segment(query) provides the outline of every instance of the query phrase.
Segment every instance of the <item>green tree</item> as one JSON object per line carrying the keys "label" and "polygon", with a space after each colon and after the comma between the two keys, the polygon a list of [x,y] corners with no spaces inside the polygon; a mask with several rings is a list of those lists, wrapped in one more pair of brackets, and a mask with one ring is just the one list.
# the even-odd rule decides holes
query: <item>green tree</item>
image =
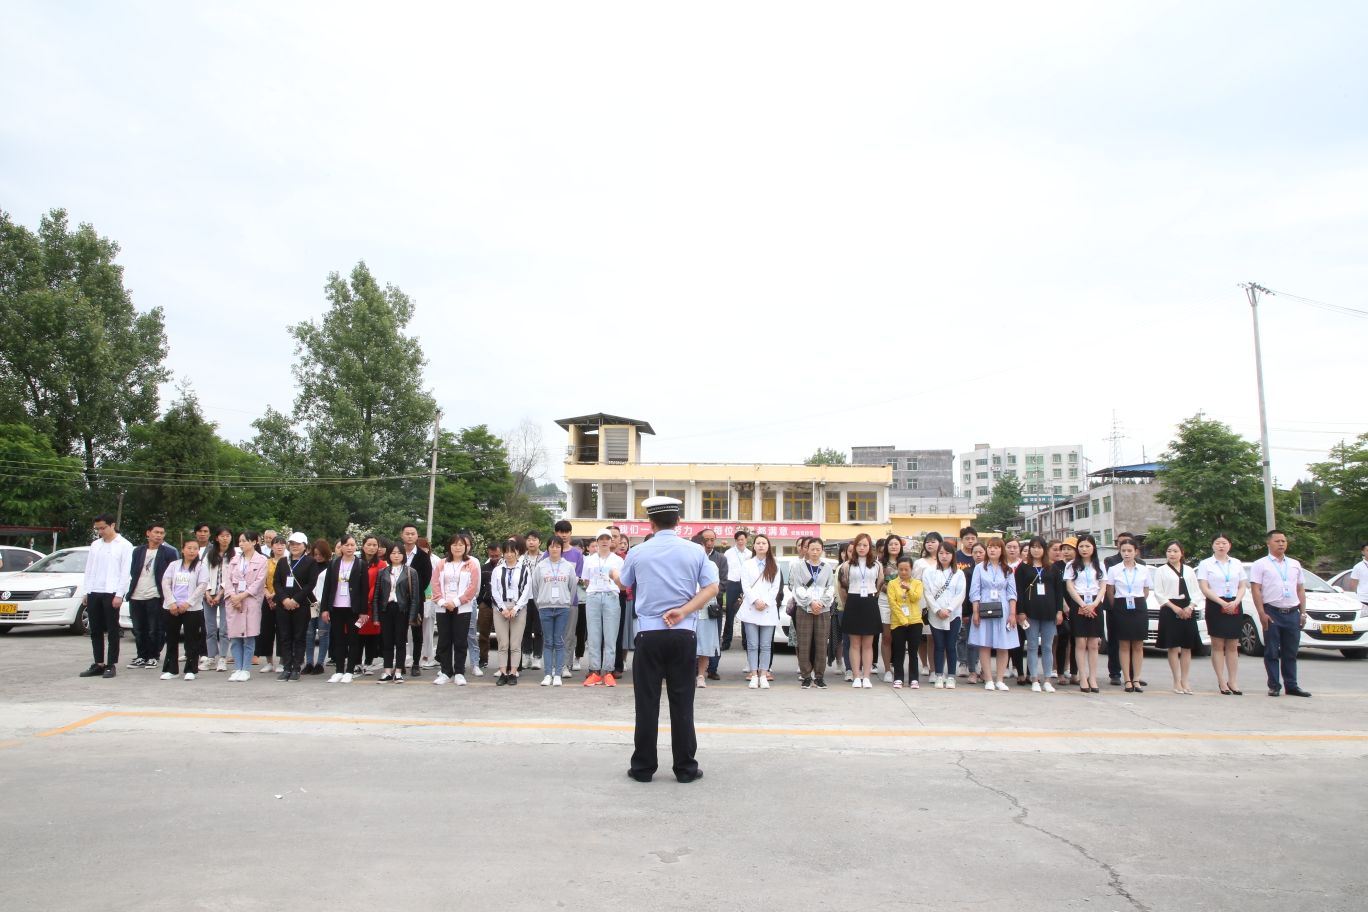
{"label": "green tree", "polygon": [[32,422],[50,438],[58,454],[81,456],[88,486],[99,485],[97,467],[103,460],[120,458],[126,450],[128,426],[154,420],[158,409],[158,386],[170,376],[163,364],[167,348],[161,310],[138,314],[123,283],[122,267],[114,262],[120,247],[86,223],[70,231],[65,210],[55,209],[43,217],[36,235],[0,211],[0,325],[7,328],[0,336],[0,418]]}
{"label": "green tree", "polygon": [[1005,530],[1022,522],[1021,506],[1023,502],[1022,489],[1019,481],[1015,476],[1003,475],[994,485],[989,500],[983,504],[980,512],[975,519],[975,527],[986,530]]}
{"label": "green tree", "polygon": [[812,466],[821,465],[847,465],[847,458],[845,452],[830,448],[818,448],[813,454],[806,459],[804,464]]}
{"label": "green tree", "polygon": [[26,423],[0,423],[0,493],[0,521],[7,524],[56,526],[68,524],[76,520],[73,513],[80,500],[82,485],[81,463],[77,458],[60,456],[48,438],[38,430]]}
{"label": "green tree", "polygon": [[1343,443],[1331,448],[1328,460],[1310,466],[1314,480],[1333,495],[1323,502],[1317,516],[1327,555],[1338,561],[1352,560],[1368,538],[1368,432],[1349,443]]}
{"label": "green tree", "polygon": [[140,533],[146,520],[159,520],[167,523],[168,541],[178,541],[177,532],[183,532],[199,521],[220,522],[217,510],[220,490],[217,478],[219,444],[213,424],[203,417],[195,394],[183,389],[179,397],[158,421],[134,427],[130,430],[131,450],[129,458],[118,467],[115,484],[127,488],[124,515],[127,529]]}
{"label": "green tree", "polygon": [[1182,422],[1178,427],[1177,435],[1159,459],[1165,464],[1157,500],[1173,510],[1175,519],[1171,532],[1193,554],[1201,553],[1218,532],[1229,536],[1238,555],[1247,556],[1259,554],[1265,537],[1261,463],[1258,447],[1235,433],[1225,423],[1207,419],[1198,414]]}

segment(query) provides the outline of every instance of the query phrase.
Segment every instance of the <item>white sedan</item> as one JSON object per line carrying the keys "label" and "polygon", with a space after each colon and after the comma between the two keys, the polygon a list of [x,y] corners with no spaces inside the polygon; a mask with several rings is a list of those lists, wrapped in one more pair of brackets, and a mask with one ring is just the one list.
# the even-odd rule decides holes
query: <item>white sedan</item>
{"label": "white sedan", "polygon": [[[1359,659],[1368,658],[1368,608],[1362,607],[1355,595],[1342,592],[1309,571],[1304,570],[1308,621],[1301,633],[1300,648],[1305,649],[1339,650],[1346,658]],[[1241,651],[1250,656],[1262,656],[1264,650],[1262,629],[1251,595],[1246,594],[1243,604],[1244,619],[1241,636]]]}
{"label": "white sedan", "polygon": [[0,633],[7,633],[16,626],[62,626],[79,635],[87,634],[89,629],[88,619],[81,602],[84,595],[83,580],[88,547],[61,549],[17,572],[0,574]]}

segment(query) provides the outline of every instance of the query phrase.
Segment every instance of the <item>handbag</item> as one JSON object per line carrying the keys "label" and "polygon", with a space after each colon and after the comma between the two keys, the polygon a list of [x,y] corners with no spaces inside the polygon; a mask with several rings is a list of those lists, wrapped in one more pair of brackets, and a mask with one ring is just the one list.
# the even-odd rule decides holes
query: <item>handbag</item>
{"label": "handbag", "polygon": [[980,602],[979,609],[979,615],[980,619],[999,619],[1003,617],[1003,604],[1000,602]]}

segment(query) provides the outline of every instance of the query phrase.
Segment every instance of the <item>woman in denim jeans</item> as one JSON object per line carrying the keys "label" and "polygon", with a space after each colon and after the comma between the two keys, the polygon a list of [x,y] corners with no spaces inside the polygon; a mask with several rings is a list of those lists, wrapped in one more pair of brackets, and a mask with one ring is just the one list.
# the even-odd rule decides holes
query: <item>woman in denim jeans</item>
{"label": "woman in denim jeans", "polygon": [[1030,539],[1023,559],[1015,571],[1018,623],[1024,630],[1024,650],[1027,669],[1032,681],[1031,688],[1033,692],[1055,692],[1049,677],[1053,664],[1053,647],[1058,628],[1063,623],[1063,592],[1062,579],[1048,557],[1048,544],[1042,536],[1036,536]]}
{"label": "woman in denim jeans", "polygon": [[226,527],[218,527],[212,534],[205,563],[208,577],[204,605],[205,651],[200,660],[200,670],[226,671],[228,651],[227,616],[228,575],[230,563],[235,553],[233,532]]}
{"label": "woman in denim jeans", "polygon": [[956,568],[954,550],[940,546],[935,553],[935,566],[922,569],[923,603],[932,633],[934,652],[932,669],[934,689],[955,689],[957,648],[962,622],[962,605],[964,597],[965,575]]}
{"label": "woman in denim jeans", "polygon": [[559,672],[565,663],[567,634],[575,590],[578,585],[578,578],[573,563],[562,558],[563,544],[554,535],[547,543],[546,558],[535,566],[531,583],[524,591],[519,600],[519,606],[525,606],[529,599],[536,602],[542,620],[545,667],[548,672],[541,682],[541,686],[561,686],[562,680]]}
{"label": "woman in denim jeans", "polygon": [[[320,571],[317,578],[314,603],[311,607],[311,617],[305,634],[305,666],[304,673],[318,675],[323,673],[330,646],[330,624],[319,616],[319,602],[324,581],[324,570],[332,560],[332,547],[326,539],[318,538],[311,547],[311,554]],[[317,661],[315,664],[315,640],[317,640]]]}

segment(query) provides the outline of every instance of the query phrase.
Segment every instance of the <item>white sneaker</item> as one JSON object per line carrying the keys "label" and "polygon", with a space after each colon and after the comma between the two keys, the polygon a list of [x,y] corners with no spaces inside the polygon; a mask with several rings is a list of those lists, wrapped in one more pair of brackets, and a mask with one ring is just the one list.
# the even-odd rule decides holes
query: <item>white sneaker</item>
{"label": "white sneaker", "polygon": [[1046,681],[1043,685],[1043,691],[1049,693],[1053,693],[1057,691],[1050,681]]}
{"label": "white sneaker", "polygon": [[758,680],[759,676],[757,675],[749,678],[747,687],[750,689],[758,689],[759,685]]}
{"label": "white sneaker", "polygon": [[893,689],[901,689],[903,685],[902,684],[901,680],[895,680],[893,683]]}
{"label": "white sneaker", "polygon": [[226,658],[220,656],[217,660],[216,672],[225,672],[227,668]]}
{"label": "white sneaker", "polygon": [[168,671],[160,675],[160,680],[169,680],[176,676]]}
{"label": "white sneaker", "polygon": [[885,671],[883,678],[884,683],[893,683],[893,673],[890,671]]}
{"label": "white sneaker", "polygon": [[449,683],[451,679],[444,673],[438,673],[433,682],[434,685],[444,685]]}
{"label": "white sneaker", "polygon": [[872,680],[868,677],[862,678],[862,689],[872,689]]}
{"label": "white sneaker", "polygon": [[557,687],[562,686],[562,678],[559,676],[553,676],[552,681],[552,685]]}
{"label": "white sneaker", "polygon": [[852,685],[853,689],[862,689],[862,679],[852,679]]}
{"label": "white sneaker", "polygon": [[1005,681],[998,681],[996,684],[996,689],[999,691],[1009,691],[1010,689],[1008,685],[1006,685]]}
{"label": "white sneaker", "polygon": [[541,682],[541,686],[551,686],[553,679],[551,675],[546,675]]}
{"label": "white sneaker", "polygon": [[1042,687],[1039,682],[1033,682],[1031,687],[1031,691],[1035,693],[1042,693]]}
{"label": "white sneaker", "polygon": [[698,675],[696,681],[696,688],[706,688],[707,686],[705,676],[701,675]]}
{"label": "white sneaker", "polygon": [[846,668],[844,674],[844,679],[848,682],[853,680],[853,675],[852,671],[848,668]]}
{"label": "white sneaker", "polygon": [[956,689],[956,681],[954,677],[947,676],[945,679],[945,689]]}
{"label": "white sneaker", "polygon": [[760,689],[770,689],[770,683],[767,677],[763,675],[758,675]]}
{"label": "white sneaker", "polygon": [[184,680],[191,681],[196,679],[196,674],[193,672],[186,672],[184,676]]}
{"label": "white sneaker", "polygon": [[572,664],[572,670],[577,671],[581,670],[581,664],[579,660],[575,660]]}
{"label": "white sneaker", "polygon": [[353,675],[350,673],[345,673],[341,676],[340,683],[352,683],[354,679]]}
{"label": "white sneaker", "polygon": [[457,673],[454,678],[454,683],[458,686],[467,686],[467,681],[464,675]]}
{"label": "white sneaker", "polygon": [[268,673],[274,671],[273,665],[269,662],[265,662],[260,665],[258,669],[259,673]]}
{"label": "white sneaker", "polygon": [[542,670],[542,659],[539,657],[534,657],[532,661],[531,668],[537,670]]}
{"label": "white sneaker", "polygon": [[212,661],[209,657],[203,656],[199,658],[198,667],[199,671],[205,671],[209,670],[211,661]]}
{"label": "white sneaker", "polygon": [[369,667],[372,671],[381,669],[383,666],[383,659],[380,657],[374,657]]}
{"label": "white sneaker", "polygon": [[439,664],[430,658],[425,658],[420,661],[420,668],[430,668],[435,667]]}
{"label": "white sneaker", "polygon": [[568,666],[561,668],[561,677],[566,678],[573,678],[572,669]]}
{"label": "white sneaker", "polygon": [[[331,684],[340,683],[343,679],[343,674],[339,672],[332,674],[332,676],[328,679],[327,683]],[[350,674],[346,677],[350,678]]]}
{"label": "white sneaker", "polygon": [[[486,673],[477,665],[473,666],[473,675],[476,677],[483,677]],[[463,678],[463,675],[458,675],[457,677],[458,679]],[[464,683],[464,682],[458,680],[458,683]]]}
{"label": "white sneaker", "polygon": [[995,685],[993,681],[990,680],[985,683],[984,688],[987,691],[993,691],[996,689]]}
{"label": "white sneaker", "polygon": [[934,680],[934,685],[933,685],[935,689],[944,689],[946,685],[944,677],[940,676],[936,676]]}

